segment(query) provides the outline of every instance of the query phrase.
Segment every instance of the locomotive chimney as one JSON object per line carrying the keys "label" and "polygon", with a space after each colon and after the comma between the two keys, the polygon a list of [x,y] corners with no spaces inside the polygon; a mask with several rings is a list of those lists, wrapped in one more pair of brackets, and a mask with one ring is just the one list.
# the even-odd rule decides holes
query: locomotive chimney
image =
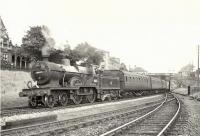
{"label": "locomotive chimney", "polygon": [[49,55],[42,55],[42,60],[44,61],[48,61],[49,57]]}
{"label": "locomotive chimney", "polygon": [[50,55],[49,50],[49,46],[45,44],[45,46],[43,46],[41,51],[42,53],[42,57],[43,61],[48,61]]}

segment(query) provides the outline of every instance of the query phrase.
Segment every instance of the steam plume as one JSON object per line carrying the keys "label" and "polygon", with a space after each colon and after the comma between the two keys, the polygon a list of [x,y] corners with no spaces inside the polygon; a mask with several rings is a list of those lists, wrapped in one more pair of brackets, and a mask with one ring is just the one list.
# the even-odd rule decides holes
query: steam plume
{"label": "steam plume", "polygon": [[42,30],[41,30],[44,37],[46,41],[44,46],[42,48],[42,56],[49,56],[50,55],[49,50],[54,47],[55,43],[54,39],[50,36],[50,31],[48,27],[46,26],[42,26]]}

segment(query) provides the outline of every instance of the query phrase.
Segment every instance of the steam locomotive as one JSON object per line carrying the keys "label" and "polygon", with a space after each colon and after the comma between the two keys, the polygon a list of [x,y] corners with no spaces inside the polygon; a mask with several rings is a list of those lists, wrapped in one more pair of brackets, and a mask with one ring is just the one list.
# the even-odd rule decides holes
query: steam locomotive
{"label": "steam locomotive", "polygon": [[61,106],[65,106],[72,102],[75,104],[79,104],[83,102],[87,102],[92,103],[96,101],[101,101],[114,99],[118,99],[122,97],[135,95],[133,96],[163,92],[168,90],[168,84],[166,81],[156,78],[148,76],[135,74],[134,73],[118,70],[98,70],[93,66],[89,67],[85,67],[77,66],[77,67],[58,64],[46,61],[38,61],[32,66],[31,75],[32,79],[38,84],[34,85],[29,81],[27,85],[29,89],[23,89],[19,94],[20,97],[28,97],[28,103],[30,107],[36,107],[40,105],[51,108],[57,104]]}

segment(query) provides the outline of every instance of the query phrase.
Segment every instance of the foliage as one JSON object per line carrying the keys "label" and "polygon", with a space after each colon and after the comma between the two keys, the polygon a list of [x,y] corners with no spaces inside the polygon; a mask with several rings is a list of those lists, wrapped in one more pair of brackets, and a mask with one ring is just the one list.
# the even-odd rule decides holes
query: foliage
{"label": "foliage", "polygon": [[71,50],[70,45],[63,45],[65,46],[64,50],[51,49],[50,54],[49,61],[57,63],[61,63],[62,61],[62,59],[66,58],[70,60],[71,65],[75,66],[77,65],[77,61],[78,62],[82,63],[79,65],[85,66],[93,64],[95,65],[99,65],[102,60],[103,60],[103,56],[102,52],[95,48],[91,46],[87,43],[81,43],[73,50]]}
{"label": "foliage", "polygon": [[120,70],[127,71],[128,71],[126,65],[123,63],[121,63]]}
{"label": "foliage", "polygon": [[194,82],[196,78],[195,76],[195,72],[193,72],[194,66],[193,64],[188,64],[186,65],[180,69],[179,73],[177,73],[174,77],[175,81],[176,79],[176,85],[177,83],[178,87],[184,86],[185,85],[186,86],[193,83],[192,82],[193,80]]}
{"label": "foliage", "polygon": [[0,68],[3,69],[11,69],[12,68],[12,64],[8,61],[1,59]]}
{"label": "foliage", "polygon": [[30,30],[28,30],[26,35],[22,38],[22,48],[30,54],[31,56],[36,58],[40,60],[42,59],[41,49],[45,44],[46,41],[44,36],[42,32],[42,27],[40,26],[33,26],[35,27],[30,27]]}
{"label": "foliage", "polygon": [[65,57],[68,58],[70,60],[70,64],[73,66],[76,66],[78,61],[80,61],[81,58],[78,52],[74,50],[70,50],[69,55]]}
{"label": "foliage", "polygon": [[62,59],[65,58],[69,59],[71,63],[71,65],[76,65],[77,62],[79,62],[83,65],[91,65],[89,64],[99,65],[100,63],[103,59],[103,52],[93,47],[86,42],[85,43],[81,43],[77,45],[74,50],[71,49],[69,44],[63,45],[65,46],[64,50],[60,50],[53,48],[53,46],[55,43],[54,39],[50,37],[50,32],[47,26],[35,26],[30,28],[22,39],[22,49],[29,54],[30,54],[31,58],[35,58],[38,60],[42,60],[42,53],[43,55],[45,54],[46,56],[46,53],[50,54],[49,61],[51,61],[57,63],[61,63]]}
{"label": "foliage", "polygon": [[51,49],[50,52],[49,61],[54,62],[60,64],[62,63],[62,59],[64,58],[64,52],[62,50],[56,49]]}
{"label": "foliage", "polygon": [[50,31],[48,27],[46,26],[33,26],[35,27],[30,27],[26,34],[22,39],[22,47],[24,50],[25,51],[30,54],[33,59],[33,57],[36,58],[38,60],[42,60],[42,55],[49,55],[49,50],[55,49],[53,47],[55,43],[54,39],[50,36]]}
{"label": "foliage", "polygon": [[179,72],[192,72],[194,68],[194,65],[192,64],[188,64],[184,66],[184,68],[183,66]]}
{"label": "foliage", "polygon": [[77,44],[79,45],[73,50],[71,55],[74,57],[74,61],[78,61],[77,60],[81,61],[81,64],[84,65],[89,65],[87,64],[91,65],[89,64],[99,65],[100,63],[103,59],[103,52],[93,47],[86,42],[84,43]]}

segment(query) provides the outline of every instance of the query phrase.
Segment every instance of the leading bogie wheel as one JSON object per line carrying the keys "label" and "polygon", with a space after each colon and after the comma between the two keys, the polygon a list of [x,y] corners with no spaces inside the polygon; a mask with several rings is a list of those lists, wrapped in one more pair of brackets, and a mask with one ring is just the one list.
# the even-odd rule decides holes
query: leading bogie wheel
{"label": "leading bogie wheel", "polygon": [[53,108],[55,104],[55,100],[53,95],[46,95],[45,98],[45,106],[49,108]]}
{"label": "leading bogie wheel", "polygon": [[28,101],[28,105],[33,108],[36,108],[38,104],[37,101],[36,96],[31,96],[33,97],[30,97]]}

